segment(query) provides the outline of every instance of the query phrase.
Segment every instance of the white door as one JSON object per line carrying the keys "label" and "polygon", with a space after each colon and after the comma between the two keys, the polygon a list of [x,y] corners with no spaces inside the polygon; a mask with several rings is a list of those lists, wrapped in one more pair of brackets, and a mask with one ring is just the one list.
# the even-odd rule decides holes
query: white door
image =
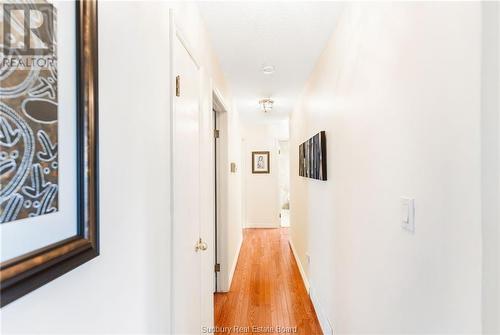
{"label": "white door", "polygon": [[173,71],[179,86],[174,95],[172,128],[173,132],[173,246],[173,303],[172,310],[174,334],[200,334],[201,328],[201,253],[207,252],[196,248],[200,235],[200,166],[199,162],[200,150],[199,134],[200,122],[200,78],[198,66],[177,36],[174,33],[173,44]]}

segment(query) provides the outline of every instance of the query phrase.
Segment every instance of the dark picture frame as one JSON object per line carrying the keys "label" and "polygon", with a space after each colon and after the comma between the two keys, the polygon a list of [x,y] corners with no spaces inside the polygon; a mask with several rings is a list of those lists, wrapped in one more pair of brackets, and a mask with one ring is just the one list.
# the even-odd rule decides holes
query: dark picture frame
{"label": "dark picture frame", "polygon": [[77,226],[77,235],[48,246],[0,263],[0,306],[2,307],[90,260],[99,255],[99,235],[98,220],[99,216],[98,175],[98,77],[97,0],[76,1],[76,29],[77,81],[76,85],[77,93],[77,189],[77,216],[74,221]]}
{"label": "dark picture frame", "polygon": [[325,181],[327,180],[327,160],[326,139],[326,135],[325,131],[321,131],[303,143],[299,147],[299,176]]}
{"label": "dark picture frame", "polygon": [[[256,152],[252,152],[252,173],[255,174],[269,174],[270,172],[270,152],[268,151],[254,151]],[[266,169],[263,170],[258,168],[255,163],[255,157],[257,156],[262,156],[266,157]]]}

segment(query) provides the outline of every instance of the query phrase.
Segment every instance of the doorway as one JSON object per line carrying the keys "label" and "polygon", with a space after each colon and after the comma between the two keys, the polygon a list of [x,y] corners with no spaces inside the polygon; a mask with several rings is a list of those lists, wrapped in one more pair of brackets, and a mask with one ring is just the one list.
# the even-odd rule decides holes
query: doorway
{"label": "doorway", "polygon": [[289,140],[279,140],[279,193],[280,201],[279,199],[280,209],[279,215],[280,217],[280,227],[289,227],[290,225],[289,213],[290,207],[290,197],[289,188],[290,181],[289,162],[290,158],[289,151]]}
{"label": "doorway", "polygon": [[214,254],[215,283],[214,292],[218,292],[226,290],[225,279],[228,268],[225,255],[225,242],[226,238],[225,229],[227,222],[227,195],[228,171],[237,168],[228,162],[228,114],[220,93],[214,89],[212,99],[213,122],[214,136],[214,154],[213,158],[214,166],[214,230],[215,235],[214,238],[215,243]]}

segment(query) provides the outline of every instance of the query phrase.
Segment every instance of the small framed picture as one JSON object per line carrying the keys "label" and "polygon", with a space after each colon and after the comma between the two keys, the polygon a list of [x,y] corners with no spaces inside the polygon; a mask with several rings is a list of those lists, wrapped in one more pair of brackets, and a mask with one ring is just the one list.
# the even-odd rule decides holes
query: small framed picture
{"label": "small framed picture", "polygon": [[270,162],[269,160],[270,156],[270,152],[268,151],[260,151],[256,152],[252,152],[252,173],[257,174],[261,173],[268,174],[270,173]]}

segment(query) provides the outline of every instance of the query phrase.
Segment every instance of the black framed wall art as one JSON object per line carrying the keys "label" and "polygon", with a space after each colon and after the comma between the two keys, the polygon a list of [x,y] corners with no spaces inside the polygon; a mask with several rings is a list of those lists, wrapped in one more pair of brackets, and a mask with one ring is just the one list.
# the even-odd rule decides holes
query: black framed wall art
{"label": "black framed wall art", "polygon": [[2,27],[0,50],[0,301],[2,307],[99,255],[98,222],[98,153],[97,2],[93,1],[11,1],[1,3],[0,23]]}
{"label": "black framed wall art", "polygon": [[321,131],[303,143],[299,147],[299,175],[304,177],[326,181],[327,179],[327,162],[326,139],[326,135],[325,131]]}
{"label": "black framed wall art", "polygon": [[252,152],[252,173],[255,174],[269,174],[270,172],[270,152],[268,151],[254,151],[256,152]]}

